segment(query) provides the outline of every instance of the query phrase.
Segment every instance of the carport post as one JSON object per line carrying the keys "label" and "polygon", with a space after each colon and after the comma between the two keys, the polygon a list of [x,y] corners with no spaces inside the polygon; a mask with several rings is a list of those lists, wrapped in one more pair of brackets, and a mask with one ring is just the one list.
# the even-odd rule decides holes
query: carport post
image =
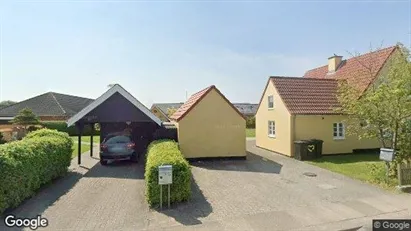
{"label": "carport post", "polygon": [[94,124],[92,124],[94,123],[90,124],[91,128],[90,143],[90,155],[92,158],[93,154],[93,144],[94,128]]}
{"label": "carport post", "polygon": [[78,136],[78,163],[80,166],[81,162],[81,131]]}
{"label": "carport post", "polygon": [[76,124],[79,134],[78,132],[78,163],[80,166],[81,162],[81,144],[82,128],[82,124]]}

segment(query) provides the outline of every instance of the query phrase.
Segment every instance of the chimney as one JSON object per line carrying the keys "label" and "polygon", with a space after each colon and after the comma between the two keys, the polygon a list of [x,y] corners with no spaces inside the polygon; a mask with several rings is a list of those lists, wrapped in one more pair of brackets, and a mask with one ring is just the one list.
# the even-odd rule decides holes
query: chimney
{"label": "chimney", "polygon": [[330,73],[334,73],[338,68],[342,61],[342,56],[339,56],[335,54],[333,56],[328,58],[328,72]]}

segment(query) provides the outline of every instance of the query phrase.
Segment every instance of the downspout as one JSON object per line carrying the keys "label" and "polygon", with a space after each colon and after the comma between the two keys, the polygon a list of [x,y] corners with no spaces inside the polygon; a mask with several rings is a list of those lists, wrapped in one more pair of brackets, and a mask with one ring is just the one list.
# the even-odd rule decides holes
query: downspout
{"label": "downspout", "polygon": [[291,143],[290,141],[291,149],[290,147],[291,153],[290,153],[291,155],[289,156],[293,157],[294,155],[294,142],[296,137],[295,126],[296,115],[292,115],[291,113],[291,125],[290,132],[291,130],[290,135]]}

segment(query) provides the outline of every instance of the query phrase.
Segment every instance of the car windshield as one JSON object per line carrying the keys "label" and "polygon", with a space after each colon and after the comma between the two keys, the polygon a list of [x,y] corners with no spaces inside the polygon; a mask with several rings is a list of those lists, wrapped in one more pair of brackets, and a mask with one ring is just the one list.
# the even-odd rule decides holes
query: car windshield
{"label": "car windshield", "polygon": [[109,144],[122,143],[129,143],[131,140],[129,136],[112,136],[114,137],[109,137],[106,141],[105,143]]}

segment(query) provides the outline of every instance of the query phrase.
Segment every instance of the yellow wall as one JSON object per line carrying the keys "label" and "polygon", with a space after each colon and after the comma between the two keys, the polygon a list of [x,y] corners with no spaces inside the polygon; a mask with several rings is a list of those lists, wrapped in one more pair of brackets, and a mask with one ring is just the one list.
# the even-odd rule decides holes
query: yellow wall
{"label": "yellow wall", "polygon": [[180,148],[183,154],[187,158],[214,157],[246,156],[246,139],[245,128],[246,124],[244,119],[213,89],[184,117],[178,123],[178,136]]}
{"label": "yellow wall", "polygon": [[[342,115],[295,115],[295,140],[320,139],[324,141],[323,146],[323,154],[331,154],[352,153],[353,149],[364,149],[379,148],[380,145],[377,139],[365,139],[359,140],[357,136],[348,136],[346,131],[345,140],[334,140],[333,135],[333,123],[340,122],[344,122],[344,120],[347,120],[347,117]],[[346,125],[345,128],[347,130]]]}
{"label": "yellow wall", "polygon": [[[282,154],[286,155],[291,156],[292,152],[291,141],[292,137],[291,130],[292,132],[291,116],[271,81],[269,81],[267,88],[264,94],[259,108],[256,115],[256,146],[273,151]],[[275,121],[276,138],[268,137],[268,123],[269,119]],[[268,96],[273,94],[274,98],[274,109],[268,109]]]}
{"label": "yellow wall", "polygon": [[162,121],[164,122],[168,122],[169,121],[168,118],[163,115],[163,113],[161,113],[160,109],[159,109],[156,107],[152,107],[151,110],[152,113],[156,116]]}

